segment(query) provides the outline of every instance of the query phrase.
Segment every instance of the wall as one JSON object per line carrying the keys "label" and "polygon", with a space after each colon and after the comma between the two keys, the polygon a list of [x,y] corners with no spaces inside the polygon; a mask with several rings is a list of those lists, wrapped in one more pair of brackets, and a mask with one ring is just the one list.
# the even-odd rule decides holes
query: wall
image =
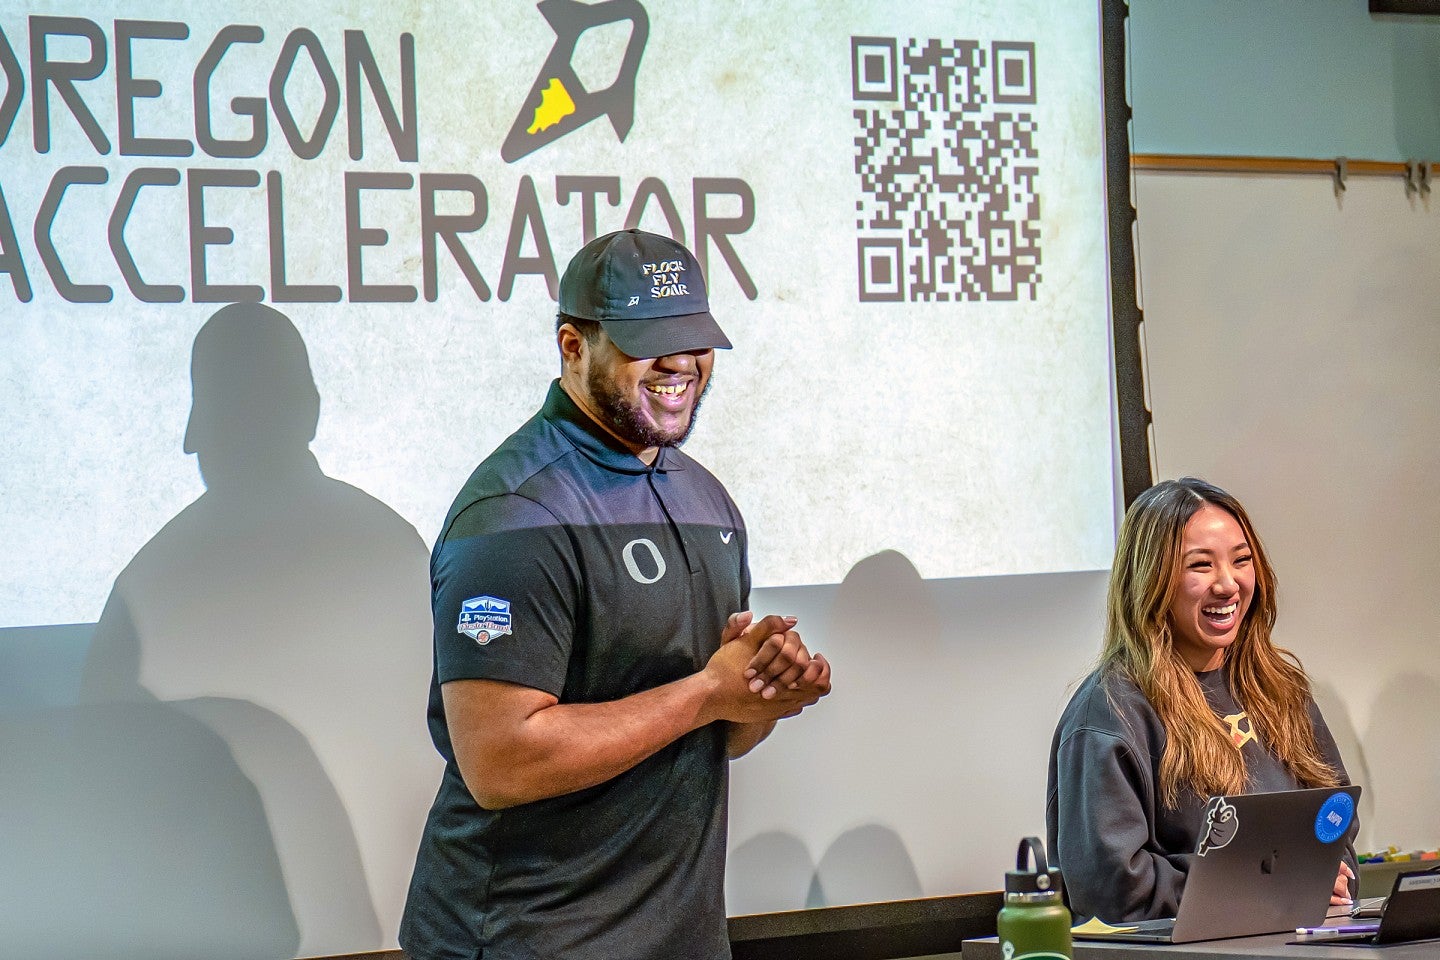
{"label": "wall", "polygon": [[1440,842],[1440,750],[1440,673],[1432,656],[1440,615],[1432,578],[1440,560],[1440,511],[1434,494],[1440,459],[1436,428],[1440,404],[1440,333],[1435,306],[1440,300],[1440,215],[1424,202],[1410,202],[1398,181],[1354,181],[1338,203],[1326,178],[1203,177],[1171,174],[1139,177],[1140,251],[1158,476],[1202,475],[1232,490],[1251,508],[1279,572],[1281,595],[1277,639],[1300,656],[1317,683],[1319,698],[1356,780],[1364,785],[1362,845],[1434,846]]}
{"label": "wall", "polygon": [[756,609],[797,614],[804,637],[835,663],[836,692],[803,716],[781,724],[769,742],[732,766],[731,857],[727,880],[727,905],[732,914],[998,889],[1021,836],[1044,836],[1045,763],[1056,718],[1099,646],[1106,575],[1103,571],[1036,576],[924,581],[905,557],[890,551],[861,561],[838,587],[759,591]]}
{"label": "wall", "polygon": [[[1432,654],[1440,620],[1433,579],[1440,556],[1440,510],[1436,503],[1440,366],[1440,215],[1430,197],[1408,197],[1398,179],[1352,179],[1340,198],[1327,178],[1138,174],[1138,248],[1157,477],[1198,474],[1228,487],[1248,504],[1278,568],[1282,593],[1277,638],[1304,660],[1355,779],[1365,785],[1361,845],[1435,846],[1440,840],[1440,756],[1436,705],[1440,682]],[[1370,17],[1362,0],[1268,0],[1261,2],[1137,0],[1131,13],[1133,132],[1136,152],[1403,159],[1440,157],[1440,17]]]}
{"label": "wall", "polygon": [[1440,159],[1440,17],[1369,14],[1367,0],[1131,0],[1130,55],[1134,148],[1137,153],[1161,153],[1360,158],[1386,160],[1413,158]]}

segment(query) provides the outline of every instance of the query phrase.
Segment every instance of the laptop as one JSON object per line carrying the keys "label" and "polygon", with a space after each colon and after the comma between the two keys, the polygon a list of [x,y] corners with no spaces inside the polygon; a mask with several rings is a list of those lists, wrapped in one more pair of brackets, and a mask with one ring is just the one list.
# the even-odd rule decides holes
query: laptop
{"label": "laptop", "polygon": [[1324,920],[1361,792],[1358,786],[1212,797],[1205,808],[1205,825],[1191,863],[1176,917],[1110,926],[1091,922],[1072,929],[1075,939],[1160,943],[1179,943],[1294,931],[1299,927],[1320,924]]}
{"label": "laptop", "polygon": [[1378,921],[1365,924],[1346,924],[1296,928],[1296,942],[1347,945],[1374,946],[1440,939],[1440,865],[1429,869],[1397,874]]}

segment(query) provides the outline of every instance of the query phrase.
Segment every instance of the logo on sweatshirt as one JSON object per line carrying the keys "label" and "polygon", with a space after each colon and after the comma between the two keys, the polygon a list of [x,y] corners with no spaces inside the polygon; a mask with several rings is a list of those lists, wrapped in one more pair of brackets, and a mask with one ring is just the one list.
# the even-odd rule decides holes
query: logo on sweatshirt
{"label": "logo on sweatshirt", "polygon": [[1222,721],[1227,725],[1232,742],[1238,750],[1256,739],[1252,724],[1246,712],[1241,712],[1223,717]]}

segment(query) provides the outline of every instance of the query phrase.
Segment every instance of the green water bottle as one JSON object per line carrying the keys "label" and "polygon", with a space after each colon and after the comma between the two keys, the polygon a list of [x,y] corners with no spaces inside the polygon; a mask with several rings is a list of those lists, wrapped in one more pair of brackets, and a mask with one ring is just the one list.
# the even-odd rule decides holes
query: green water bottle
{"label": "green water bottle", "polygon": [[[1052,960],[1072,957],[1071,913],[1063,901],[1061,876],[1058,870],[1049,867],[1041,840],[1028,836],[1018,844],[1016,871],[1006,872],[1005,902],[997,918],[997,931],[1004,960]],[[1033,869],[1028,862],[1032,853],[1034,862]]]}

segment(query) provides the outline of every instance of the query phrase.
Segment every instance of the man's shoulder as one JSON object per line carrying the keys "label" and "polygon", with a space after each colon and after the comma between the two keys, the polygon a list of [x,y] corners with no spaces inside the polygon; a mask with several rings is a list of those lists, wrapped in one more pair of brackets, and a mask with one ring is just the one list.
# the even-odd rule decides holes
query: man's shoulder
{"label": "man's shoulder", "polygon": [[739,509],[722,481],[697,460],[677,448],[668,448],[664,452],[666,475],[686,490],[689,499],[682,507],[687,514],[686,520],[712,520],[717,522],[722,518],[736,524],[743,524]]}
{"label": "man's shoulder", "polygon": [[456,496],[445,522],[445,530],[449,529],[459,516],[488,501],[497,501],[490,507],[526,510],[524,501],[536,502],[532,487],[534,479],[575,453],[575,447],[548,421],[538,413],[515,431],[474,469]]}

